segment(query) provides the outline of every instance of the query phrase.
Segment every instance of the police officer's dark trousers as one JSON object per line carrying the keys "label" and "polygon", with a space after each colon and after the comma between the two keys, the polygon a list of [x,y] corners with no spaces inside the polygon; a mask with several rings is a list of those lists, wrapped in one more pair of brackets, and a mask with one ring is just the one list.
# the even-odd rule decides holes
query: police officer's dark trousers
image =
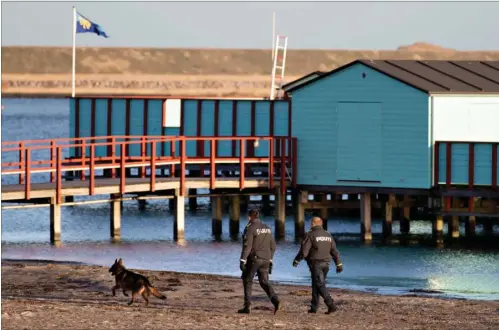
{"label": "police officer's dark trousers", "polygon": [[269,283],[269,271],[270,261],[255,257],[248,259],[245,272],[242,275],[243,282],[244,288],[244,300],[245,306],[250,306],[251,302],[250,301],[252,293],[252,282],[255,275],[257,273],[260,286],[265,292],[273,304],[278,300],[278,298],[273,288]]}
{"label": "police officer's dark trousers", "polygon": [[308,264],[311,273],[312,281],[312,291],[311,310],[316,310],[318,306],[319,302],[319,295],[324,299],[325,304],[329,307],[333,305],[333,300],[330,295],[327,289],[326,284],[326,278],[329,271],[330,265],[328,262],[312,261]]}

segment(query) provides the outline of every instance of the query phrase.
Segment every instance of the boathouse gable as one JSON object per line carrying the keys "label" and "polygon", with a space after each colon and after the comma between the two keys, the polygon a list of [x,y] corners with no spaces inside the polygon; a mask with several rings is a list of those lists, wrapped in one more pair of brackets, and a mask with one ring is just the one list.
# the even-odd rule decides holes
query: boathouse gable
{"label": "boathouse gable", "polygon": [[297,181],[298,185],[344,186],[396,188],[429,189],[431,184],[430,116],[428,104],[428,93],[382,73],[359,62],[355,62],[318,78],[292,91],[292,118],[293,136],[298,139],[298,172]]}

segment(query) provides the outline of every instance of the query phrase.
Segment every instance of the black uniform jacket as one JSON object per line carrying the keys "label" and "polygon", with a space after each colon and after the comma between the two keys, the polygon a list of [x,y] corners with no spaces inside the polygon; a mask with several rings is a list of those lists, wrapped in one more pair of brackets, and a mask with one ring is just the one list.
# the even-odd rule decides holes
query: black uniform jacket
{"label": "black uniform jacket", "polygon": [[246,227],[243,234],[243,246],[240,260],[246,262],[248,258],[257,257],[266,260],[272,260],[274,255],[276,246],[274,238],[270,229],[266,224],[262,223],[258,218],[250,222]]}
{"label": "black uniform jacket", "polygon": [[328,232],[320,225],[311,228],[311,230],[306,233],[301,245],[300,250],[295,258],[298,262],[304,259],[308,262],[330,262],[332,258],[337,266],[341,261],[334,239],[329,232]]}

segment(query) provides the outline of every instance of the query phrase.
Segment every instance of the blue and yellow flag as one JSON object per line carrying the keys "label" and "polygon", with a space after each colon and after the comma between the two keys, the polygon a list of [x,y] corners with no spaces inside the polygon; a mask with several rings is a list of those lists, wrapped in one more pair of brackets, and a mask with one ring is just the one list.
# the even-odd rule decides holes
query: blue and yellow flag
{"label": "blue and yellow flag", "polygon": [[108,38],[108,37],[101,27],[97,24],[91,21],[82,15],[77,12],[76,15],[76,33],[82,33],[91,32],[103,37]]}

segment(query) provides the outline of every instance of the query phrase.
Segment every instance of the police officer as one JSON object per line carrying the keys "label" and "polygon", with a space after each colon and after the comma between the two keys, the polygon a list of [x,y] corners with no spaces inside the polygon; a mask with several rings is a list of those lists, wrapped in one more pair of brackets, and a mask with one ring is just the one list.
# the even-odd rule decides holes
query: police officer
{"label": "police officer", "polygon": [[269,275],[272,271],[274,253],[276,245],[270,228],[259,220],[259,214],[258,210],[254,209],[249,212],[248,223],[243,234],[243,246],[240,261],[240,268],[242,272],[242,277],[244,288],[244,307],[237,312],[249,314],[251,305],[252,282],[255,275],[257,273],[260,285],[267,295],[275,308],[274,314],[281,308],[281,304],[276,293],[269,282]]}
{"label": "police officer", "polygon": [[341,273],[343,268],[335,242],[330,233],[324,230],[322,220],[318,217],[312,218],[312,225],[311,230],[307,232],[302,242],[301,247],[293,262],[293,267],[296,267],[301,260],[305,259],[310,269],[312,280],[312,298],[309,313],[316,313],[319,302],[319,294],[323,299],[328,308],[327,314],[334,313],[337,309],[326,287],[325,281],[330,267],[331,258],[336,266],[336,272]]}

